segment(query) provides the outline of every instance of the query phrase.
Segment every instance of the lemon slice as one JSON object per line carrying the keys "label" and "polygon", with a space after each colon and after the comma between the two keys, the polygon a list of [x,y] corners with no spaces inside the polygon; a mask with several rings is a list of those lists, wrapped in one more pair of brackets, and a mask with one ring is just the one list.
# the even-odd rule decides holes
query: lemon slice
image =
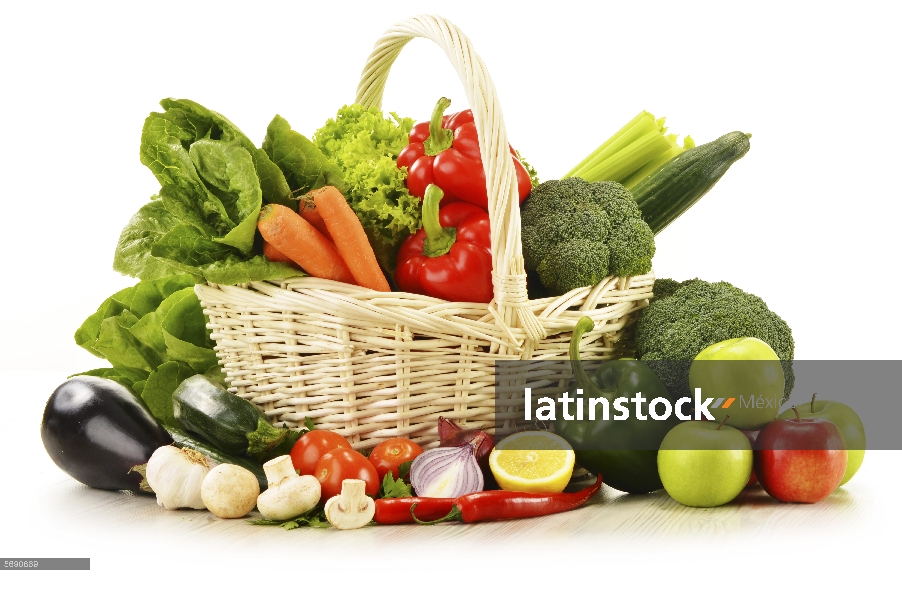
{"label": "lemon slice", "polygon": [[560,492],[565,488],[571,477],[575,462],[575,454],[568,442],[559,436],[545,431],[526,431],[509,436],[500,441],[490,454],[489,465],[500,487],[505,490],[538,493],[551,493]]}

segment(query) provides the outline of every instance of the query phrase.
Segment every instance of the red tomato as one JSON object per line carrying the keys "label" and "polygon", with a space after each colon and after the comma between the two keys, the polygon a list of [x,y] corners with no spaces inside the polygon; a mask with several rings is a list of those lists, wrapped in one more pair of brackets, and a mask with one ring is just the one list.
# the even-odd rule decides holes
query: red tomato
{"label": "red tomato", "polygon": [[411,461],[423,452],[422,448],[411,440],[403,438],[393,438],[381,442],[373,449],[368,458],[375,467],[381,481],[389,470],[396,480],[399,476],[399,467],[403,462]]}
{"label": "red tomato", "polygon": [[340,435],[334,432],[323,430],[313,430],[301,436],[292,448],[290,455],[294,468],[300,471],[301,475],[313,475],[317,462],[324,454],[338,448],[351,449],[351,445]]}
{"label": "red tomato", "polygon": [[361,454],[354,450],[346,448],[338,448],[323,455],[316,464],[314,474],[322,486],[321,497],[321,503],[341,492],[342,482],[346,479],[356,479],[363,480],[366,484],[365,491],[367,495],[375,496],[379,490],[381,481],[375,467]]}

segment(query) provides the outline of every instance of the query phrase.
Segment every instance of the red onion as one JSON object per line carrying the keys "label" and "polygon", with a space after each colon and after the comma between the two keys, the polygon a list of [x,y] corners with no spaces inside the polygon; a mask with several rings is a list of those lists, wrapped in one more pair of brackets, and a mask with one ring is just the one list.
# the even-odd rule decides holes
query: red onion
{"label": "red onion", "polygon": [[415,458],[410,468],[410,481],[418,497],[456,498],[465,494],[482,491],[484,487],[484,477],[475,457],[482,440],[474,440],[469,443],[455,447],[440,447],[427,450]]}
{"label": "red onion", "polygon": [[485,474],[490,473],[488,464],[489,456],[495,445],[494,437],[482,430],[464,430],[452,421],[440,416],[438,420],[438,431],[440,439],[440,447],[459,447],[472,442],[475,438],[481,438],[476,450],[476,459]]}

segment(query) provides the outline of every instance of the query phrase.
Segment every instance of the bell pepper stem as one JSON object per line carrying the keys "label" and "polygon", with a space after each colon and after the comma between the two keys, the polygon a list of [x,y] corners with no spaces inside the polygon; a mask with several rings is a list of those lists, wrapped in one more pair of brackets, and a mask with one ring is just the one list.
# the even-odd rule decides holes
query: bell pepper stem
{"label": "bell pepper stem", "polygon": [[424,142],[424,146],[425,154],[429,156],[435,156],[451,147],[453,140],[453,131],[449,129],[445,129],[442,122],[445,110],[450,106],[451,100],[443,97],[439,99],[435,107],[430,120],[429,129],[430,135]]}
{"label": "bell pepper stem", "polygon": [[429,184],[425,192],[422,209],[423,226],[426,233],[423,249],[423,255],[430,257],[437,257],[448,253],[456,240],[456,227],[442,228],[439,219],[439,207],[443,194],[442,190],[434,184]]}
{"label": "bell pepper stem", "polygon": [[603,397],[603,391],[589,378],[584,369],[581,361],[579,345],[583,334],[592,331],[595,325],[594,321],[588,317],[582,317],[577,323],[573,331],[570,343],[569,356],[571,363],[571,367],[578,386],[583,389],[583,393],[591,397]]}

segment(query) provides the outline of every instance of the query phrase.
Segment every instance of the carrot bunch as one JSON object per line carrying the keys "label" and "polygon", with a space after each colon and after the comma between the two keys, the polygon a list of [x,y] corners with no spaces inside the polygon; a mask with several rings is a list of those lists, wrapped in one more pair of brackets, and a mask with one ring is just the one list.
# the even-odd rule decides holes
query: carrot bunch
{"label": "carrot bunch", "polygon": [[339,190],[330,185],[313,191],[302,197],[298,214],[285,206],[274,204],[265,205],[259,215],[257,226],[264,239],[264,252],[269,259],[275,261],[291,260],[312,276],[359,285],[378,291],[390,291],[389,285],[381,270],[361,223]]}

